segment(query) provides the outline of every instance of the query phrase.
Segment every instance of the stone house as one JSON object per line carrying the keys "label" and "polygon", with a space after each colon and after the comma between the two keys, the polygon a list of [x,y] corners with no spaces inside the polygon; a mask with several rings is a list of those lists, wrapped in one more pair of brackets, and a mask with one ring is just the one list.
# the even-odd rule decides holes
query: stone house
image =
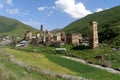
{"label": "stone house", "polygon": [[31,42],[32,40],[32,32],[31,31],[27,31],[25,34],[25,37],[24,37],[26,41]]}
{"label": "stone house", "polygon": [[61,32],[61,42],[62,40],[65,44],[66,42],[66,36],[65,32]]}
{"label": "stone house", "polygon": [[82,38],[82,34],[80,33],[76,34],[72,34],[68,33],[67,35],[66,33],[66,43],[71,44],[79,44],[81,42]]}

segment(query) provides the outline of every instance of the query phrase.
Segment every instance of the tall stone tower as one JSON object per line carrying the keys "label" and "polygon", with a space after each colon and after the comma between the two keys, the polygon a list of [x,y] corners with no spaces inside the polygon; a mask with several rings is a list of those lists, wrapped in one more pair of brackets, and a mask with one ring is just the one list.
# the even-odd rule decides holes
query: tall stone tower
{"label": "tall stone tower", "polygon": [[98,22],[93,21],[91,23],[90,21],[90,26],[89,39],[89,44],[90,48],[95,49],[97,49],[99,47],[98,36],[97,23]]}

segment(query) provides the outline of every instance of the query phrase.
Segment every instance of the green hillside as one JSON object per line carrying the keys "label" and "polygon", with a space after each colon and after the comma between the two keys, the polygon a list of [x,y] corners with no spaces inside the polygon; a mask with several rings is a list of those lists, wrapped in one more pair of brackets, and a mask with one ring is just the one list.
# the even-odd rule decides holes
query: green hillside
{"label": "green hillside", "polygon": [[98,22],[98,26],[99,36],[100,42],[112,42],[112,44],[114,40],[114,45],[119,45],[120,47],[120,6],[116,6],[116,7],[102,11],[97,13],[91,14],[87,16],[72,23],[64,28],[63,30],[68,33],[75,33],[79,32],[83,33],[84,36],[88,36],[89,24],[90,21],[96,21]]}
{"label": "green hillside", "polygon": [[4,35],[17,36],[23,36],[25,32],[29,30],[32,31],[36,31],[36,29],[30,26],[26,25],[21,22],[14,19],[9,18],[2,16],[0,16],[0,35]]}

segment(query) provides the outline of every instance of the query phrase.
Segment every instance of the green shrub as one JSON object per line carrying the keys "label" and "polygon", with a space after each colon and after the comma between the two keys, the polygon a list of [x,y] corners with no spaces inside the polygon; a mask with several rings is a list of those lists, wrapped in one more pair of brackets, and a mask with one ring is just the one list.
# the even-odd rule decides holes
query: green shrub
{"label": "green shrub", "polygon": [[57,50],[56,53],[62,55],[66,55],[66,51],[62,50]]}

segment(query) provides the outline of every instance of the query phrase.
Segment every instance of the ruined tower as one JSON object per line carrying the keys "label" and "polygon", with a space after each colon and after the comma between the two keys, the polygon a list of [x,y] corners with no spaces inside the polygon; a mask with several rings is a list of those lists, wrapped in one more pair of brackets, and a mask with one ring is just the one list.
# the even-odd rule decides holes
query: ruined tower
{"label": "ruined tower", "polygon": [[98,22],[93,21],[91,23],[90,21],[90,26],[89,39],[89,44],[90,48],[95,49],[97,49],[99,47],[98,36],[97,23]]}

